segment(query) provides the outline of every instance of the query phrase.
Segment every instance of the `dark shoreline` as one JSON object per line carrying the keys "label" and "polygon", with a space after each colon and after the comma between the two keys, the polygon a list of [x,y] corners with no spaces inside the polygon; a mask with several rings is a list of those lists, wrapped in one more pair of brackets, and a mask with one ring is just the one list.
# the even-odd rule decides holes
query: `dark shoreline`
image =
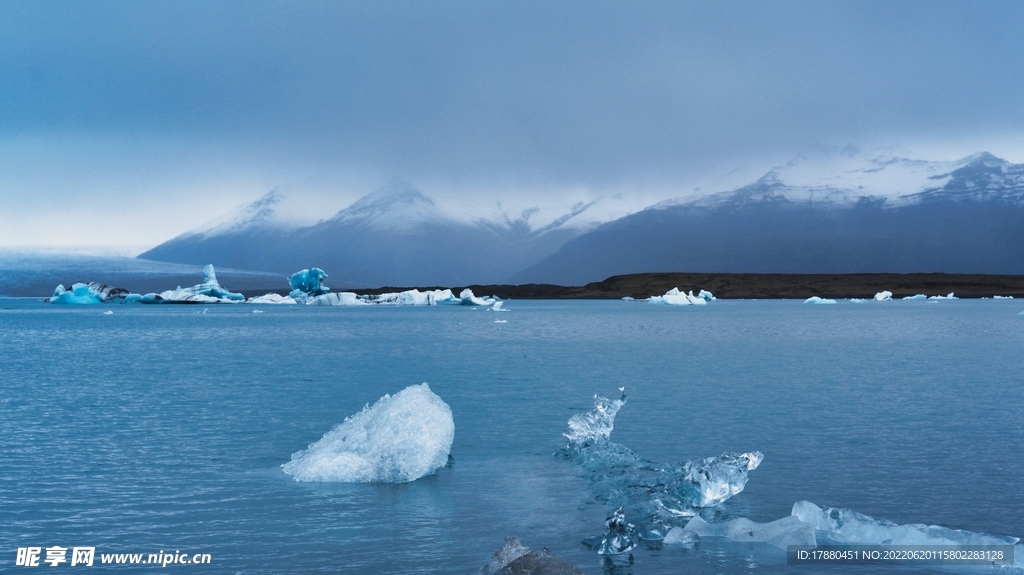
{"label": "dark shoreline", "polygon": [[[494,295],[504,299],[618,299],[624,297],[643,298],[663,294],[673,288],[697,292],[704,289],[723,299],[804,299],[813,296],[832,298],[871,298],[882,290],[892,291],[894,299],[918,294],[943,295],[954,292],[957,297],[970,298],[1005,296],[1024,297],[1024,275],[947,274],[937,273],[890,274],[765,274],[725,273],[645,273],[613,276],[603,281],[580,286],[561,286],[549,284],[442,286],[416,287],[421,290],[451,288],[455,294],[468,286],[477,295]],[[404,291],[415,288],[386,286],[378,288],[333,289],[338,292],[350,291],[362,294],[375,294]],[[288,293],[279,289],[241,291],[247,298],[269,292]]]}

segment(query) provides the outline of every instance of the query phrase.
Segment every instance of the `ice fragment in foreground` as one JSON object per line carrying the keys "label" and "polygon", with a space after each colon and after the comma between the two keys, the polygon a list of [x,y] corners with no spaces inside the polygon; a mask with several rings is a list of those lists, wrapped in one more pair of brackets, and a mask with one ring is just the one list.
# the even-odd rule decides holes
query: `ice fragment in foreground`
{"label": "ice fragment in foreground", "polygon": [[627,522],[621,508],[614,512],[606,521],[606,531],[604,535],[587,539],[583,543],[596,550],[599,555],[618,555],[629,551],[636,547],[637,543],[632,534],[635,527]]}
{"label": "ice fragment in foreground", "polygon": [[813,296],[804,301],[805,304],[837,304],[836,300],[832,299],[824,299],[817,296]]}
{"label": "ice fragment in foreground", "polygon": [[[623,514],[622,525],[627,525],[631,536],[659,539],[673,526],[682,527],[700,508],[718,504],[741,492],[746,484],[748,473],[759,465],[764,456],[758,452],[739,454],[728,453],[694,462],[679,464],[660,464],[643,459],[627,448],[610,440],[616,414],[626,402],[625,392],[616,401],[595,395],[594,410],[575,415],[569,420],[566,435],[569,444],[556,455],[574,462],[589,473],[595,496]],[[595,547],[600,540],[590,540]]]}
{"label": "ice fragment in foreground", "polygon": [[290,462],[283,465],[283,470],[299,481],[325,481],[359,483],[375,482],[390,483],[410,482],[433,473],[447,463],[454,436],[454,423],[450,407],[424,383],[406,388],[393,396],[385,395],[374,404],[351,416],[305,450],[293,454]]}
{"label": "ice fragment in foreground", "polygon": [[735,542],[754,543],[766,543],[785,550],[788,545],[803,545],[816,546],[815,531],[814,527],[792,516],[767,523],[757,523],[745,518],[739,518],[720,523],[708,523],[699,516],[694,516],[683,530],[702,537],[723,537]]}
{"label": "ice fragment in foreground", "polygon": [[583,575],[583,572],[570,562],[555,556],[546,547],[539,551],[534,551],[522,545],[517,537],[507,537],[502,547],[498,549],[487,563],[478,571],[476,575]]}
{"label": "ice fragment in foreground", "polygon": [[819,541],[838,544],[893,545],[1013,545],[1020,539],[1016,537],[983,534],[937,526],[932,526],[921,524],[907,524],[901,525],[882,519],[876,519],[849,509],[822,508],[808,501],[800,501],[794,504],[791,515],[814,528],[819,535]]}
{"label": "ice fragment in foreground", "polygon": [[875,294],[874,299],[876,301],[892,301],[892,292],[885,290]]}

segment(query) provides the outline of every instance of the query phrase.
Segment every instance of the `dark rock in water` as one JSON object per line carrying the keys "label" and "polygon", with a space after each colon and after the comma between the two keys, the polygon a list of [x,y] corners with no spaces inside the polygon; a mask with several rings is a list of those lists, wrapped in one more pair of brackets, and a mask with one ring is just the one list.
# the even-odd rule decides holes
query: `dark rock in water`
{"label": "dark rock in water", "polygon": [[583,575],[583,572],[570,562],[554,556],[547,547],[540,551],[533,551],[529,548],[522,545],[517,537],[507,537],[504,544],[480,570],[478,575]]}

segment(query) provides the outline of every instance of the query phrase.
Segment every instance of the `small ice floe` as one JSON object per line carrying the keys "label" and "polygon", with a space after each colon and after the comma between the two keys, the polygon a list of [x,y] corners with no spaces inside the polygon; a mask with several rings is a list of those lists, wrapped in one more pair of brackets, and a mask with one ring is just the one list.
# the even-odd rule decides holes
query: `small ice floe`
{"label": "small ice floe", "polygon": [[633,302],[638,301],[634,298],[629,296],[626,296],[621,298],[621,300],[625,302]]}
{"label": "small ice floe", "polygon": [[498,301],[494,301],[493,305],[488,309],[489,311],[500,312],[507,312],[511,310],[501,308],[505,302],[499,299]]}
{"label": "small ice floe", "polygon": [[493,321],[495,322],[493,323],[503,324],[507,323],[507,320],[503,320],[497,319]]}
{"label": "small ice floe", "polygon": [[298,303],[296,300],[289,296],[285,296],[275,293],[267,293],[267,294],[251,298],[245,301],[249,304],[286,305],[294,305]]}
{"label": "small ice floe", "polygon": [[954,300],[959,299],[954,294],[954,292],[951,292],[945,296],[932,296],[927,299],[931,300]]}
{"label": "small ice floe", "polygon": [[805,304],[819,304],[817,305],[826,304],[835,304],[838,302],[833,299],[827,299],[816,296],[813,296],[804,301]]}
{"label": "small ice floe", "polygon": [[906,300],[910,300],[914,301],[919,300],[926,300],[927,296],[924,294],[915,294],[917,295],[910,296],[906,296],[901,299]]}
{"label": "small ice floe", "polygon": [[282,466],[283,471],[299,481],[321,481],[359,483],[401,483],[410,482],[432,473],[447,464],[454,435],[454,423],[450,407],[425,384],[411,386],[393,395],[385,395],[372,405],[349,417],[306,449],[293,454],[290,461]]}
{"label": "small ice floe", "polygon": [[1007,296],[995,295],[991,298],[994,299],[1011,300],[1015,298],[1012,296]]}
{"label": "small ice floe", "polygon": [[261,310],[253,310],[252,313],[255,314],[262,314],[265,313]]}
{"label": "small ice floe", "polygon": [[892,292],[885,290],[887,291],[882,291],[875,294],[874,299],[876,301],[891,301],[893,296]]}
{"label": "small ice floe", "polygon": [[108,310],[103,312],[103,315],[112,315],[115,313],[112,311]]}
{"label": "small ice floe", "polygon": [[667,292],[662,296],[654,296],[647,298],[647,302],[652,304],[671,305],[705,305],[714,298],[711,293],[701,290],[700,295],[695,296],[692,290],[688,293],[683,293],[677,288],[673,288]]}
{"label": "small ice floe", "polygon": [[866,299],[860,298],[852,298],[848,301],[851,303],[860,304],[865,303],[868,301]]}

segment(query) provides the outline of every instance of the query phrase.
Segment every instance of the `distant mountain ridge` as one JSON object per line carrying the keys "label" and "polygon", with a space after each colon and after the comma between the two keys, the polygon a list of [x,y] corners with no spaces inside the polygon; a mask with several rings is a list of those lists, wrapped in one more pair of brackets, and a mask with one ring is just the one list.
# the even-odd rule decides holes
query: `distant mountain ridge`
{"label": "distant mountain ridge", "polygon": [[335,286],[370,287],[385,285],[459,285],[473,283],[529,282],[580,285],[619,274],[653,272],[869,273],[873,272],[1024,273],[1024,165],[1011,163],[985,152],[954,161],[930,161],[845,151],[798,157],[739,188],[667,200],[609,222],[594,218],[593,202],[579,202],[538,219],[535,207],[511,217],[503,212],[487,218],[459,215],[441,207],[430,197],[401,182],[382,188],[317,222],[303,222],[287,213],[287,195],[277,189],[213,222],[179,236],[139,256],[147,259],[190,264],[215,263],[236,268],[288,273],[313,265],[327,270]]}
{"label": "distant mountain ridge", "polygon": [[[924,162],[894,158],[880,161],[876,172],[863,169],[813,180],[786,177],[789,165],[773,170],[755,182],[731,192],[715,194],[696,199],[668,201],[604,225],[566,243],[558,252],[510,278],[513,282],[566,283],[577,285],[619,274],[676,271],[754,273],[905,273],[922,272],[1024,274],[1024,165],[1013,164],[984,152],[956,162]],[[850,183],[869,181],[888,168],[902,184],[885,189]]]}

